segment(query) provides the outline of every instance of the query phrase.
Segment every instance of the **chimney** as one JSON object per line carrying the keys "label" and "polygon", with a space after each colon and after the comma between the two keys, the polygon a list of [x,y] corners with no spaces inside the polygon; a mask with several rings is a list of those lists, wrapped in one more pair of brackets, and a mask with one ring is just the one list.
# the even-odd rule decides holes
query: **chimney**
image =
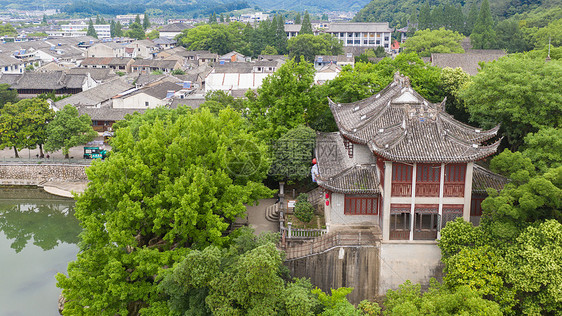
{"label": "chimney", "polygon": [[172,98],[175,93],[175,91],[173,90],[168,90],[166,95],[166,99],[168,99]]}

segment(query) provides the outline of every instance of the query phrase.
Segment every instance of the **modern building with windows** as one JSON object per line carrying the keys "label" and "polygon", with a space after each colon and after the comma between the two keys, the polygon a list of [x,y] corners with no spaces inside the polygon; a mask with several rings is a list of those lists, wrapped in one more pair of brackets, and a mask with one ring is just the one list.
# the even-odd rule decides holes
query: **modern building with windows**
{"label": "modern building with windows", "polygon": [[[381,46],[385,48],[385,50],[390,51],[391,43],[391,34],[393,30],[390,28],[388,22],[382,23],[328,23],[314,30],[314,34],[317,35],[323,33],[330,34],[342,41],[344,46],[369,47],[375,48]],[[300,31],[301,25],[297,24],[287,24],[285,27],[285,31],[289,39],[298,35]]]}

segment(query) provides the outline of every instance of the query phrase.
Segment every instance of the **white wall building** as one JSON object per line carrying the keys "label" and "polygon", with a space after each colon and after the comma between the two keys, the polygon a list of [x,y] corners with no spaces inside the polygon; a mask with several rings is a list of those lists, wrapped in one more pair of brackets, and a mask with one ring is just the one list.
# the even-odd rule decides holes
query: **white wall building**
{"label": "white wall building", "polygon": [[[86,36],[88,24],[84,23],[76,24],[61,25],[61,31],[60,35],[64,37]],[[111,38],[110,25],[108,24],[104,24],[102,25],[94,25],[95,30],[98,38]]]}

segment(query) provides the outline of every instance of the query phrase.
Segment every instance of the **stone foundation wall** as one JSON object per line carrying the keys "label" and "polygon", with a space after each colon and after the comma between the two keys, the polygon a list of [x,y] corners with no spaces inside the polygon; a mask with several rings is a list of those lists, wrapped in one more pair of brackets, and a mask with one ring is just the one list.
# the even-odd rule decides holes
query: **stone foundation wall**
{"label": "stone foundation wall", "polygon": [[85,171],[87,165],[52,164],[51,164],[2,164],[0,167],[0,184],[7,185],[36,185],[46,181],[87,181],[87,177]]}

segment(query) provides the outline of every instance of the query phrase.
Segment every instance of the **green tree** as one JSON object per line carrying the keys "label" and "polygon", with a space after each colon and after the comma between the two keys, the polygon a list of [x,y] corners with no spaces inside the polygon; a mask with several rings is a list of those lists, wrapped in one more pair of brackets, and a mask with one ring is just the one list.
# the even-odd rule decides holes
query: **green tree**
{"label": "green tree", "polygon": [[206,24],[190,29],[182,31],[176,38],[180,44],[190,50],[208,50],[222,55],[235,50],[241,52],[245,51],[248,44],[244,39],[244,33],[247,27],[243,24],[238,22],[234,22],[227,25],[221,24]]}
{"label": "green tree", "polygon": [[5,23],[7,24],[0,25],[0,36],[17,36],[17,30],[9,23]]}
{"label": "green tree", "polygon": [[16,103],[7,103],[0,111],[0,144],[2,148],[7,147],[11,147],[14,149],[15,157],[19,159],[18,150],[25,148],[34,148],[39,145],[41,152],[41,157],[43,157],[42,145],[44,144],[46,137],[46,130],[48,122],[54,117],[54,112],[49,106],[47,102],[36,98],[31,99],[24,99]]}
{"label": "green tree", "polygon": [[246,115],[253,126],[253,129],[264,139],[268,141],[277,139],[289,130],[305,123],[306,119],[305,113],[310,109],[316,105],[317,101],[312,91],[314,88],[314,70],[313,65],[303,60],[297,62],[293,60],[289,60],[274,73],[264,79],[262,85],[257,91],[257,96],[251,92],[247,93],[248,101],[247,103],[248,111]]}
{"label": "green tree", "polygon": [[419,30],[423,30],[430,29],[431,27],[431,11],[430,7],[429,2],[425,2],[423,6],[420,8],[418,28]]}
{"label": "green tree", "polygon": [[47,23],[47,19],[45,14],[44,13],[42,20],[42,24],[46,25]]}
{"label": "green tree", "polygon": [[296,15],[294,22],[294,24],[301,24],[301,16],[299,11]]}
{"label": "green tree", "polygon": [[299,35],[309,34],[313,34],[312,26],[310,21],[310,17],[308,11],[305,11],[304,17],[302,23],[301,28],[299,32]]}
{"label": "green tree", "polygon": [[562,47],[562,17],[556,20],[549,23],[546,27],[538,29],[534,35],[533,34],[534,45],[536,48],[540,48],[547,47],[549,43],[553,46],[558,47]]}
{"label": "green tree", "polygon": [[10,89],[10,85],[6,84],[0,84],[0,111],[6,103],[14,103],[18,102],[18,95],[17,90],[13,89]]}
{"label": "green tree", "polygon": [[121,21],[117,21],[115,24],[114,31],[114,36],[117,37],[122,37],[124,35],[123,32],[123,27],[120,22]]}
{"label": "green tree", "polygon": [[562,128],[542,128],[536,133],[529,133],[524,139],[524,143],[522,155],[530,159],[537,169],[543,172],[547,171],[548,168],[556,168],[562,165]]}
{"label": "green tree", "polygon": [[145,33],[143,28],[141,24],[135,22],[130,25],[128,30],[126,31],[125,36],[139,40],[145,39]]}
{"label": "green tree", "polygon": [[310,169],[313,156],[313,151],[315,144],[316,134],[314,130],[308,127],[302,125],[294,128],[285,133],[276,141],[273,147],[274,153],[274,158],[272,164],[271,169],[269,174],[276,176],[280,180],[302,181],[310,176]]}
{"label": "green tree", "polygon": [[299,220],[305,223],[307,223],[311,221],[314,215],[314,208],[312,204],[308,201],[308,195],[304,193],[301,193],[297,198],[297,202],[295,203],[294,214]]}
{"label": "green tree", "polygon": [[494,30],[494,25],[491,14],[489,5],[488,0],[483,0],[477,20],[475,24],[472,32],[470,36],[471,42],[474,49],[490,49],[496,46],[496,34]]}
{"label": "green tree", "polygon": [[460,96],[460,92],[467,87],[471,80],[470,75],[462,70],[460,67],[453,69],[449,67],[444,67],[440,75],[441,86],[447,97],[446,108],[446,112],[453,115],[456,119],[466,123],[469,121],[469,114],[468,114],[463,100]]}
{"label": "green tree", "polygon": [[428,291],[422,294],[420,284],[413,284],[409,281],[399,286],[399,290],[389,290],[386,295],[384,315],[486,315],[503,315],[497,303],[481,298],[478,293],[465,286],[451,290],[441,285],[433,279]]}
{"label": "green tree", "polygon": [[138,13],[135,17],[134,23],[136,23],[140,25],[142,25],[142,23],[139,15]]}
{"label": "green tree", "polygon": [[87,114],[79,115],[78,110],[74,107],[70,105],[66,105],[63,109],[58,111],[53,119],[47,126],[47,137],[45,143],[45,150],[52,152],[61,149],[66,158],[69,158],[69,148],[80,145],[93,140],[97,136],[97,132],[93,131],[91,119]]}
{"label": "green tree", "polygon": [[278,52],[275,47],[267,45],[262,51],[260,55],[278,55]]}
{"label": "green tree", "polygon": [[95,30],[94,25],[91,19],[90,18],[89,22],[86,35],[89,36],[96,38],[97,38],[97,34]]}
{"label": "green tree", "polygon": [[144,30],[147,30],[151,25],[151,24],[149,20],[148,14],[145,12],[143,19],[142,25]]}
{"label": "green tree", "polygon": [[96,17],[95,24],[97,25],[102,24],[100,18],[99,14],[98,16],[97,14]]}
{"label": "green tree", "polygon": [[[112,141],[113,151],[104,162],[95,162],[87,170],[90,182],[85,192],[76,201],[76,215],[85,231],[81,235],[81,248],[76,260],[68,265],[68,276],[57,274],[58,284],[67,300],[64,311],[65,315],[136,314],[147,308],[155,315],[162,315],[161,310],[166,308],[166,297],[160,294],[155,277],[162,269],[180,262],[195,250],[213,251],[208,245],[220,246],[228,244],[233,237],[225,233],[231,223],[245,212],[245,206],[272,194],[261,182],[269,167],[262,142],[252,134],[243,118],[231,109],[225,109],[215,116],[208,111],[193,112],[180,107],[176,110],[158,109],[129,117],[116,127],[116,134]],[[248,273],[247,277],[238,279],[238,293],[246,295],[268,289],[274,284],[252,283],[253,279],[263,273],[274,274],[268,260],[258,269],[251,269],[253,262],[265,251],[267,260],[281,259],[276,247],[262,246],[235,265],[241,275]],[[214,268],[212,260],[207,262],[208,268]],[[206,275],[198,274],[199,281]],[[246,166],[251,161],[252,169]],[[223,301],[214,304],[225,305]]]}
{"label": "green tree", "polygon": [[562,96],[559,92],[562,84],[562,61],[553,60],[546,64],[543,59],[526,58],[523,56],[517,55],[499,59],[494,62],[486,64],[481,72],[472,78],[472,82],[461,92],[461,96],[465,101],[471,120],[484,128],[490,128],[501,122],[501,134],[507,139],[507,144],[511,150],[516,150],[523,142],[523,138],[530,132],[535,132],[542,128],[552,127],[557,128],[561,126],[560,104],[562,104]]}
{"label": "green tree", "polygon": [[222,23],[226,22],[225,21],[224,15],[221,13],[220,16],[219,21]]}
{"label": "green tree", "polygon": [[423,57],[427,57],[431,56],[431,53],[464,53],[464,51],[460,44],[460,43],[464,38],[464,36],[456,32],[443,28],[443,27],[437,30],[420,30],[415,33],[413,37],[408,38],[402,46],[404,48],[404,52],[415,52]]}
{"label": "green tree", "polygon": [[275,30],[275,47],[279,55],[280,54],[284,54],[287,50],[287,35],[286,35],[284,27],[285,23],[284,19],[282,15],[278,15],[277,18],[275,26],[274,24]]}
{"label": "green tree", "polygon": [[470,7],[470,9],[467,17],[464,35],[468,36],[471,34],[478,19],[478,8],[476,4],[476,2],[473,2]]}
{"label": "green tree", "polygon": [[152,40],[156,39],[160,37],[160,34],[158,30],[156,29],[155,29],[151,31],[146,34],[147,37]]}
{"label": "green tree", "polygon": [[343,54],[343,44],[336,38],[329,34],[323,34],[316,36],[309,34],[299,35],[288,40],[287,48],[289,53],[289,58],[297,58],[304,57],[308,62],[313,62],[316,55],[338,55]]}
{"label": "green tree", "polygon": [[497,24],[496,28],[495,28],[497,39],[495,48],[504,49],[511,53],[517,52],[521,52],[529,50],[531,44],[520,29],[518,22],[513,20],[504,20]]}

